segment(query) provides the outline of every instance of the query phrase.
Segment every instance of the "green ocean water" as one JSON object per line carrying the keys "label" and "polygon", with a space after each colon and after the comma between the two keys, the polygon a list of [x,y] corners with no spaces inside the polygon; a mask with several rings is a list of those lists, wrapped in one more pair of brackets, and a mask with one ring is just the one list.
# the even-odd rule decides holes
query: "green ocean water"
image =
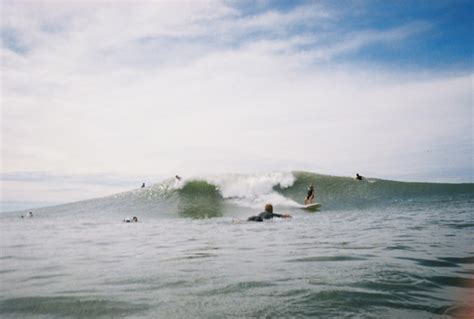
{"label": "green ocean water", "polygon": [[[180,181],[169,179],[149,187],[98,199],[33,210],[34,217],[20,218],[26,211],[0,214],[0,318],[244,318],[258,317],[317,318],[440,318],[461,317],[473,312],[474,288],[474,184],[406,183],[374,179],[358,181],[348,177],[336,177],[303,172],[245,175],[233,174],[195,177]],[[246,217],[259,213],[266,202],[272,202],[276,212],[289,212],[294,218],[287,220],[275,219],[261,223],[247,222]],[[310,182],[315,184],[316,201],[323,205],[319,211],[312,213],[299,209]],[[139,223],[123,223],[127,216],[138,216]]]}

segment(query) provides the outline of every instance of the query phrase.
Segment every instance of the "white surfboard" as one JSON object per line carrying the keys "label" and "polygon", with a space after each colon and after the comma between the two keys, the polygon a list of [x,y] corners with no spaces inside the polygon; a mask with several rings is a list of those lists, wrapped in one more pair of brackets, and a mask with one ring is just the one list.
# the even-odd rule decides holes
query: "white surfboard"
{"label": "white surfboard", "polygon": [[318,210],[321,206],[321,204],[319,203],[314,203],[306,205],[300,207],[301,209],[310,211],[314,211]]}

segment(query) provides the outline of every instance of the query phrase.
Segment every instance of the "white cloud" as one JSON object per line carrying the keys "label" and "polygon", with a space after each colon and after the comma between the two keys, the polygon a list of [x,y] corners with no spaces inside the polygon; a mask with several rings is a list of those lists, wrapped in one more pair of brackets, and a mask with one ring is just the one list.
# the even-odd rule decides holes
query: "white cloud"
{"label": "white cloud", "polygon": [[429,23],[423,22],[418,22],[416,23],[412,23],[386,30],[368,30],[355,32],[351,32],[341,35],[337,35],[342,39],[334,43],[331,43],[324,47],[313,50],[313,55],[317,58],[328,60],[334,57],[356,51],[364,47],[375,43],[394,46],[398,46],[406,39],[413,36],[430,30],[431,26]]}
{"label": "white cloud", "polygon": [[232,26],[243,29],[279,31],[279,32],[286,31],[288,27],[296,25],[316,25],[322,23],[326,20],[332,20],[334,13],[327,8],[316,4],[311,5],[306,5],[300,6],[288,12],[283,12],[271,10],[260,14],[242,18],[236,21]]}

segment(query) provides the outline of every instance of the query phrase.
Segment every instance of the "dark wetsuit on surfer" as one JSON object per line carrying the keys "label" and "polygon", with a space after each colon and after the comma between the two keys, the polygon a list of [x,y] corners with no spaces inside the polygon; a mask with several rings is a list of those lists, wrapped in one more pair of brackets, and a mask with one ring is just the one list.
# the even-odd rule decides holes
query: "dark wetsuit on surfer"
{"label": "dark wetsuit on surfer", "polygon": [[309,188],[308,186],[308,192],[306,197],[304,201],[305,205],[311,204],[313,202],[314,196],[315,198],[314,188],[313,184],[310,184]]}
{"label": "dark wetsuit on surfer", "polygon": [[356,174],[356,179],[359,180],[363,180],[363,176],[362,176],[357,173]]}
{"label": "dark wetsuit on surfer", "polygon": [[270,204],[266,204],[265,209],[265,211],[256,216],[249,217],[248,220],[249,221],[253,221],[262,222],[262,221],[267,219],[271,219],[275,217],[282,218],[290,218],[291,216],[287,214],[279,214],[273,213],[273,206]]}

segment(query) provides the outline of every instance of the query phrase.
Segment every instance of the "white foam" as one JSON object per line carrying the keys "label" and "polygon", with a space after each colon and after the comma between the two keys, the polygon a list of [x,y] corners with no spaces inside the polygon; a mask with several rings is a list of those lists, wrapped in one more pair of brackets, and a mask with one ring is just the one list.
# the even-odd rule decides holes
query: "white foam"
{"label": "white foam", "polygon": [[292,186],[295,180],[294,175],[290,173],[274,172],[273,173],[253,174],[244,175],[242,174],[225,174],[221,175],[204,177],[203,179],[209,183],[217,186],[223,197],[239,205],[255,208],[262,208],[265,203],[271,203],[274,205],[297,206],[297,203],[289,199],[274,191],[273,187],[278,185],[282,188],[286,188]]}
{"label": "white foam", "polygon": [[273,172],[271,173],[249,174],[229,174],[183,177],[179,180],[175,178],[171,178],[166,180],[161,183],[161,187],[168,189],[182,189],[188,182],[199,180],[205,181],[210,184],[215,185],[223,197],[227,200],[238,205],[253,208],[262,208],[267,202],[278,206],[295,207],[302,206],[292,200],[285,197],[273,190],[274,187],[279,185],[282,188],[287,188],[293,185],[295,178],[292,173],[282,172]]}

